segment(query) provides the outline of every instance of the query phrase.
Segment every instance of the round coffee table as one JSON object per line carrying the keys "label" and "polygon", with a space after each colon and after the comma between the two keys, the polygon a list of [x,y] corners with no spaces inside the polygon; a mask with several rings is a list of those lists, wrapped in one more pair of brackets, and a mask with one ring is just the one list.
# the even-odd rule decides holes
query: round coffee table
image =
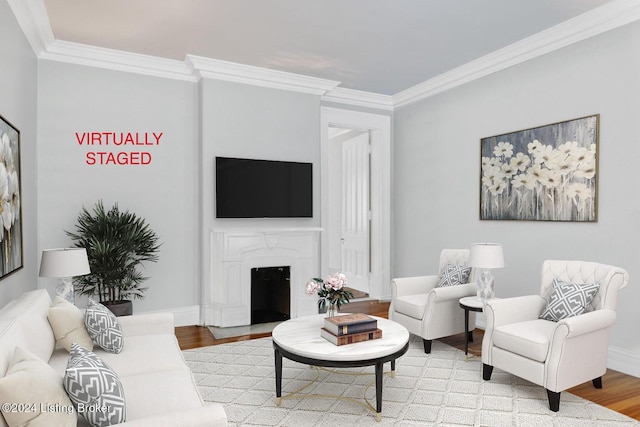
{"label": "round coffee table", "polygon": [[337,346],[321,337],[320,330],[324,323],[325,315],[313,315],[290,319],[278,325],[272,332],[273,344],[275,355],[276,402],[279,406],[282,395],[282,357],[301,363],[314,366],[344,368],[351,367],[375,366],[376,402],[375,412],[377,421],[381,419],[382,403],[382,392],[383,364],[391,361],[391,372],[395,372],[395,360],[407,352],[409,345],[409,332],[401,325],[387,319],[371,316],[377,320],[377,327],[382,330],[382,338],[352,344]]}

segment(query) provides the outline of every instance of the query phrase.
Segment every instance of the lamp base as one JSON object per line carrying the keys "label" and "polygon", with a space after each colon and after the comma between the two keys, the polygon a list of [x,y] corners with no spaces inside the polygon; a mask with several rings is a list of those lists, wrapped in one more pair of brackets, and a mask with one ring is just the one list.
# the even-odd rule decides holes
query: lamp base
{"label": "lamp base", "polygon": [[74,304],[74,289],[73,284],[71,278],[61,278],[59,284],[56,289],[56,295]]}
{"label": "lamp base", "polygon": [[485,300],[493,299],[495,294],[494,291],[494,278],[491,273],[489,269],[483,269],[481,275],[478,280],[477,285],[478,286],[477,293],[478,299],[479,297],[483,304],[487,301]]}

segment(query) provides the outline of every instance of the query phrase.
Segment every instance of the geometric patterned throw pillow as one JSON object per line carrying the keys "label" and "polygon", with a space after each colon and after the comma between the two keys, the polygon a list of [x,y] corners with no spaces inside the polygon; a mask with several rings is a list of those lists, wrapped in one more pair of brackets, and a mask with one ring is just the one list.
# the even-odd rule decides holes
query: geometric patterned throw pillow
{"label": "geometric patterned throw pillow", "polygon": [[436,287],[444,287],[453,286],[461,284],[466,284],[468,280],[472,268],[464,265],[459,265],[447,264],[443,271],[438,283]]}
{"label": "geometric patterned throw pillow", "polygon": [[584,313],[599,289],[599,283],[587,284],[577,284],[564,282],[554,279],[553,282],[553,291],[546,307],[539,318],[555,322]]}
{"label": "geometric patterned throw pillow", "polygon": [[123,387],[115,372],[111,369],[94,353],[74,343],[71,349],[68,363],[64,378],[64,387],[70,399],[79,413],[94,427],[103,427],[126,422],[126,411]]}
{"label": "geometric patterned throw pillow", "polygon": [[120,353],[123,347],[123,335],[120,326],[116,317],[107,307],[90,299],[89,298],[84,318],[86,328],[89,335],[94,342],[102,348],[107,351],[115,353]]}

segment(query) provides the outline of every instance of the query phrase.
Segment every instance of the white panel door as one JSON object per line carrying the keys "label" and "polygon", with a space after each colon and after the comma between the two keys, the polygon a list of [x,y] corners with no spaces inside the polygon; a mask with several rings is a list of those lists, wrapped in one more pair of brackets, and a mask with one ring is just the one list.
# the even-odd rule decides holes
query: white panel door
{"label": "white panel door", "polygon": [[369,293],[370,249],[370,151],[369,133],[367,132],[342,143],[342,266],[343,272],[346,276],[350,287]]}

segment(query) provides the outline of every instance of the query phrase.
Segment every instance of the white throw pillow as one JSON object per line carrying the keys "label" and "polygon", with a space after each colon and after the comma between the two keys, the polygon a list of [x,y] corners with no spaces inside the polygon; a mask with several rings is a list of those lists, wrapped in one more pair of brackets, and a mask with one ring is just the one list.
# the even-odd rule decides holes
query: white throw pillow
{"label": "white throw pillow", "polygon": [[70,302],[57,296],[56,297],[53,304],[50,308],[48,314],[48,319],[54,333],[57,342],[61,345],[69,352],[72,344],[74,342],[89,350],[93,350],[93,342],[86,329],[83,314],[80,309]]}
{"label": "white throw pillow", "polygon": [[76,344],[73,343],[64,379],[64,387],[77,410],[92,426],[103,427],[126,422],[126,410],[123,387],[116,373],[109,367],[94,353]]}
{"label": "white throw pillow", "polygon": [[19,426],[24,427],[77,426],[77,415],[74,408],[63,387],[62,377],[44,362],[23,348],[16,347],[5,377],[0,378],[0,401],[2,405],[2,413],[9,427]]}
{"label": "white throw pillow", "polygon": [[115,353],[120,353],[123,347],[123,335],[117,317],[107,308],[101,304],[89,299],[85,313],[84,321],[89,335],[93,341],[104,350]]}

